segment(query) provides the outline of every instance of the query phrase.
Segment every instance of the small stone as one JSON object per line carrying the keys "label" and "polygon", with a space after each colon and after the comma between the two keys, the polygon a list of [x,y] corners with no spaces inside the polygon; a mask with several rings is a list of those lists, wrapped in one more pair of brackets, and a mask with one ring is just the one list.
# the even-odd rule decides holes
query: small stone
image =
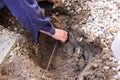
{"label": "small stone", "polygon": [[80,43],[83,39],[84,38],[77,38],[77,41]]}
{"label": "small stone", "polygon": [[13,48],[16,44],[16,42],[18,38],[18,37],[14,35],[14,36],[11,34],[9,34],[10,32],[6,30],[3,31],[6,32],[2,35],[0,35],[0,64],[4,62],[6,62],[4,61],[8,58],[5,56],[8,56],[11,51],[12,48],[13,50]]}
{"label": "small stone", "polygon": [[117,68],[114,68],[113,66],[112,70],[117,71]]}
{"label": "small stone", "polygon": [[117,61],[115,57],[110,57],[109,59],[114,62],[118,62]]}
{"label": "small stone", "polygon": [[120,65],[120,61],[118,61],[118,65]]}
{"label": "small stone", "polygon": [[91,66],[94,67],[95,67],[95,68],[99,66],[95,63]]}
{"label": "small stone", "polygon": [[111,67],[108,66],[104,66],[104,69],[107,70]]}
{"label": "small stone", "polygon": [[120,64],[117,68],[118,72],[120,69]]}

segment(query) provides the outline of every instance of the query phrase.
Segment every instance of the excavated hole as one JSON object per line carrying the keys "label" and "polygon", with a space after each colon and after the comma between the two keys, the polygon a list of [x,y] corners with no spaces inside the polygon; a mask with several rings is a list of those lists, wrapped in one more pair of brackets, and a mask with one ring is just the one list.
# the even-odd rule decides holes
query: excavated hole
{"label": "excavated hole", "polygon": [[[53,20],[54,25],[55,25],[58,27],[66,30],[69,31],[69,40],[64,44],[60,43],[60,42],[58,43],[56,51],[51,64],[49,68],[49,71],[55,76],[55,80],[77,80],[77,78],[81,72],[85,70],[83,69],[88,65],[89,60],[93,58],[94,56],[98,54],[102,51],[100,47],[93,43],[88,43],[86,42],[86,38],[82,32],[78,31],[81,28],[79,24],[79,29],[74,29],[74,25],[81,21],[82,22],[81,20],[86,20],[83,18],[87,18],[88,15],[85,15],[86,11],[81,11],[81,15],[78,16],[67,13],[69,11],[63,10],[61,14],[59,11],[62,8],[58,7],[51,13],[47,14],[50,15]],[[7,27],[8,29],[21,34],[27,37],[29,43],[25,43],[28,44],[24,46],[29,52],[29,57],[33,59],[35,63],[44,69],[45,69],[50,57],[52,51],[56,41],[49,37],[42,34],[41,35],[40,40],[40,44],[38,45],[34,45],[33,40],[33,36],[32,38],[30,32],[23,28],[21,26],[14,18],[13,19],[7,9],[5,7],[4,9],[0,11],[0,17],[2,18],[0,22],[3,26]],[[79,19],[76,18],[79,17]],[[79,40],[82,39],[81,41]],[[53,14],[55,15],[52,15]],[[84,24],[84,21],[83,22]]]}

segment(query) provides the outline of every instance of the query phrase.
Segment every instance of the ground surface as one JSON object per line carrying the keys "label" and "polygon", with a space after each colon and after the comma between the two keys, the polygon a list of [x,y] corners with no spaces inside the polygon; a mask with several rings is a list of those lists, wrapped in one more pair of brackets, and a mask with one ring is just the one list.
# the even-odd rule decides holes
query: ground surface
{"label": "ground surface", "polygon": [[[88,26],[90,23],[89,19],[92,14],[92,10],[90,6],[95,6],[93,5],[88,6],[87,2],[91,4],[96,2],[97,3],[99,1],[73,0],[68,0],[62,5],[56,6],[55,9],[50,12],[45,13],[53,19],[53,23],[56,27],[64,29],[68,31],[69,33],[69,37],[68,41],[64,44],[63,44],[59,42],[55,51],[55,54],[52,63],[49,68],[49,71],[45,71],[46,66],[48,62],[49,58],[56,41],[49,37],[45,35],[41,34],[40,37],[40,41],[39,45],[35,45],[34,42],[32,34],[29,31],[22,27],[16,19],[12,17],[6,8],[2,9],[0,13],[0,17],[3,19],[0,19],[0,24],[5,27],[1,27],[4,28],[2,29],[7,28],[9,32],[14,32],[14,34],[20,34],[18,43],[17,43],[15,48],[12,50],[10,55],[6,63],[5,63],[0,66],[0,70],[2,74],[0,77],[3,80],[14,80],[12,79],[19,80],[116,80],[113,76],[115,75],[117,71],[116,70],[117,64],[111,59],[112,53],[110,49],[110,45],[103,45],[103,43],[100,43],[102,38],[97,36],[97,37],[91,33],[88,33],[93,30]],[[94,40],[93,37],[91,40],[91,35],[94,36]],[[103,35],[105,35],[104,32]],[[105,1],[107,0],[102,0]]]}

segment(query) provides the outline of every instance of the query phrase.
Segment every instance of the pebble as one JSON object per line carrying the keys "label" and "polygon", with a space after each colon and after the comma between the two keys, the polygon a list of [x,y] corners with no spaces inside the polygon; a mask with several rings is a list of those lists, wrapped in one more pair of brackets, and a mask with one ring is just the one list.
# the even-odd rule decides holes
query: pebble
{"label": "pebble", "polygon": [[120,61],[118,61],[118,65],[120,65]]}
{"label": "pebble", "polygon": [[79,47],[77,48],[76,49],[76,53],[79,54],[80,54],[81,50],[81,48]]}
{"label": "pebble", "polygon": [[107,70],[111,67],[108,66],[104,66],[104,69]]}
{"label": "pebble", "polygon": [[112,70],[117,71],[117,68],[113,67],[112,66]]}
{"label": "pebble", "polygon": [[79,38],[81,37],[77,38],[77,41],[80,43],[83,39],[84,38]]}
{"label": "pebble", "polygon": [[96,68],[97,67],[99,66],[95,63],[96,64],[91,65]]}
{"label": "pebble", "polygon": [[114,62],[117,62],[116,58],[114,57],[111,57],[108,59]]}

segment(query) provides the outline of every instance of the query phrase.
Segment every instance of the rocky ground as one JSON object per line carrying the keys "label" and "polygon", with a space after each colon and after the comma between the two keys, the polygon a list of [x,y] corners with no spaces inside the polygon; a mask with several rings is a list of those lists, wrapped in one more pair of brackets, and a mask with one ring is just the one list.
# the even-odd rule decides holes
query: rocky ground
{"label": "rocky ground", "polygon": [[1,80],[118,80],[120,79],[119,70],[119,65],[118,65],[116,60],[114,57],[110,48],[112,42],[116,34],[118,33],[119,29],[120,19],[119,21],[119,16],[120,10],[119,12],[120,5],[119,7],[120,1],[118,0],[79,0],[67,0],[64,4],[60,5],[55,5],[55,8],[50,12],[46,12],[46,15],[51,17],[55,26],[66,30],[69,32],[69,37],[68,41],[64,44],[58,42],[57,48],[56,48],[54,57],[48,71],[45,70],[50,56],[56,41],[49,37],[45,35],[44,34],[40,35],[40,41],[39,45],[35,45],[34,42],[32,34],[26,29],[20,25],[18,21],[14,18],[11,15],[7,9],[8,8],[3,8],[0,12],[0,18],[1,16],[0,23],[0,29],[1,27],[0,32],[3,32],[3,30],[6,30],[13,33],[17,35],[19,34],[19,39],[14,49],[11,51],[7,61],[3,64],[0,67],[1,74],[0,75]]}

